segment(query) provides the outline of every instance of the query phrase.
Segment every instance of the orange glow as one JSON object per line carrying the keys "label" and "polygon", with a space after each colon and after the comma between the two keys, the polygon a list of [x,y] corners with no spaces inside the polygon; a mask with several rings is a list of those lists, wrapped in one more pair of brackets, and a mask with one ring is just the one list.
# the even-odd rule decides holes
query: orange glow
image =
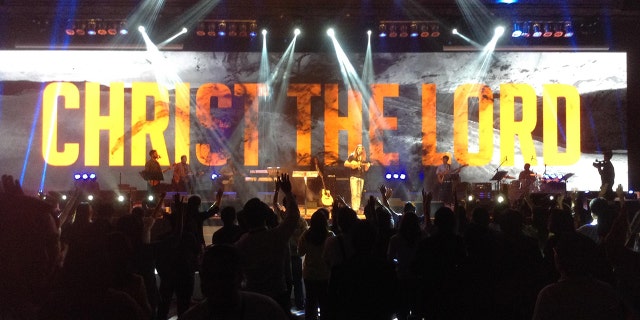
{"label": "orange glow", "polygon": [[370,150],[371,160],[375,160],[382,165],[387,166],[391,164],[398,164],[400,155],[396,152],[392,153],[385,153],[382,139],[385,130],[394,131],[398,131],[397,117],[384,117],[384,97],[399,97],[399,84],[379,84],[371,86],[372,96],[369,108],[369,128]]}
{"label": "orange glow", "polygon": [[297,98],[297,117],[296,128],[297,142],[296,163],[299,165],[310,165],[311,153],[311,143],[312,139],[311,134],[311,127],[312,123],[311,112],[311,98],[315,96],[320,96],[321,86],[318,84],[290,84],[288,92],[288,96]]}
{"label": "orange glow", "polygon": [[[149,137],[152,149],[156,149],[158,153],[161,157],[158,161],[161,165],[166,166],[170,165],[164,133],[169,124],[169,94],[167,89],[156,83],[150,83],[134,82],[132,86],[131,102],[132,106],[131,116],[132,120],[131,154],[133,166],[143,166],[146,162],[149,150],[146,149],[147,136]],[[152,120],[147,120],[148,116],[146,110],[147,102],[147,98],[151,98],[154,102],[154,111]]]}

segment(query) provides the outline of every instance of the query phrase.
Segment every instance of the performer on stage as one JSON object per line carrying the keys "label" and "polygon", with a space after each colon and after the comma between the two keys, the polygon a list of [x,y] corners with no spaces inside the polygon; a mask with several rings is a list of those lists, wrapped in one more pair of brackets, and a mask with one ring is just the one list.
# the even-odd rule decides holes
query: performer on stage
{"label": "performer on stage", "polygon": [[158,193],[161,182],[164,180],[163,173],[169,169],[163,171],[158,161],[156,160],[160,158],[157,152],[158,151],[154,149],[149,152],[150,158],[145,165],[145,170],[141,174],[147,182],[147,189],[154,193]]}
{"label": "performer on stage", "polygon": [[238,170],[234,164],[233,159],[229,156],[225,165],[220,168],[219,172],[221,176],[221,181],[222,185],[221,188],[226,192],[235,191],[234,189],[235,179],[238,173]]}
{"label": "performer on stage", "polygon": [[451,166],[448,162],[449,160],[449,156],[445,155],[442,158],[442,164],[436,168],[436,173],[438,181],[439,200],[449,204],[453,204],[453,190],[454,184],[458,183],[460,179],[459,174],[462,168],[467,167],[464,165],[452,170]]}
{"label": "performer on stage", "polygon": [[526,190],[531,191],[532,189],[535,185],[536,177],[536,173],[530,170],[530,165],[531,164],[527,163],[524,166],[524,170],[519,173],[518,179],[520,183],[520,190]]}
{"label": "performer on stage", "polygon": [[364,173],[369,170],[371,164],[366,161],[366,153],[362,145],[363,144],[358,144],[353,152],[349,156],[344,165],[350,169],[351,208],[357,212],[360,208],[360,205],[362,194],[364,187]]}
{"label": "performer on stage", "polygon": [[613,165],[610,161],[612,157],[612,151],[608,150],[603,153],[604,160],[600,161],[596,160],[592,165],[597,168],[601,178],[601,192],[604,192],[603,197],[608,200],[613,200],[615,197],[615,191],[614,193],[613,188],[615,177],[615,171]]}
{"label": "performer on stage", "polygon": [[182,154],[181,158],[181,162],[172,165],[173,170],[173,174],[172,183],[174,191],[182,192],[186,192],[193,193],[193,188],[192,181],[193,173],[188,163],[187,165],[187,156]]}

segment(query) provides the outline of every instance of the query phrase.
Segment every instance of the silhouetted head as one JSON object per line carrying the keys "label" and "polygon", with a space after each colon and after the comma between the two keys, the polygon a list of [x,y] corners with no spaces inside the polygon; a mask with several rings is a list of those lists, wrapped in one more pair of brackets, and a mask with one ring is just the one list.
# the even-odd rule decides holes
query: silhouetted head
{"label": "silhouetted head", "polygon": [[454,233],[455,225],[455,217],[453,212],[450,208],[446,207],[440,207],[435,213],[434,226],[437,226],[438,232],[447,233]]}
{"label": "silhouetted head", "polygon": [[234,207],[230,206],[225,206],[221,211],[220,216],[222,221],[225,226],[234,224],[237,216],[236,212]]}
{"label": "silhouetted head", "polygon": [[253,228],[263,227],[266,226],[266,220],[269,215],[275,215],[272,209],[264,202],[257,198],[252,198],[246,202],[243,208],[243,212],[244,218],[248,228],[252,229]]}

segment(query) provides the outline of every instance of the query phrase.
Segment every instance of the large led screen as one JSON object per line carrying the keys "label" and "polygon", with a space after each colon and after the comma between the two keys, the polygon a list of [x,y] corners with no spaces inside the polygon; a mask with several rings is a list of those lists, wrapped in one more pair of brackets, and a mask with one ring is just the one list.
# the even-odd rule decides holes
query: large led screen
{"label": "large led screen", "polygon": [[454,167],[467,165],[460,173],[463,182],[490,182],[496,171],[505,171],[514,178],[527,162],[535,172],[547,177],[566,178],[566,190],[599,190],[600,178],[592,163],[606,150],[612,150],[617,183],[627,188],[626,96],[627,82],[626,54],[610,52],[458,52],[346,54],[341,58],[329,53],[265,54],[250,52],[53,51],[0,51],[0,161],[3,171],[19,178],[27,190],[71,190],[74,172],[96,172],[102,189],[115,189],[119,183],[145,189],[147,185],[140,175],[151,149],[157,149],[163,169],[186,155],[191,166],[199,175],[200,190],[211,187],[210,175],[232,158],[242,176],[249,177],[268,167],[281,167],[280,171],[311,170],[311,157],[317,157],[325,172],[338,179],[347,174],[342,165],[357,144],[362,143],[372,164],[365,188],[372,190],[385,181],[385,173],[405,173],[408,178],[400,184],[408,191],[431,190],[442,156],[448,154]]}

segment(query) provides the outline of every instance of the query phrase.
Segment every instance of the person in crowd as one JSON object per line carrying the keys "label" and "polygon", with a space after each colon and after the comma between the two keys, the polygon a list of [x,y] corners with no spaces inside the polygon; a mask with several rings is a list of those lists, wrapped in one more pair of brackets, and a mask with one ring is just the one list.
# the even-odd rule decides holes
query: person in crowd
{"label": "person in crowd", "polygon": [[210,246],[204,253],[200,275],[202,292],[206,299],[191,308],[180,317],[181,320],[206,320],[210,319],[223,320],[253,320],[257,319],[272,320],[284,320],[288,319],[281,307],[271,298],[265,295],[249,291],[243,291],[241,287],[244,277],[242,270],[241,255],[235,246],[224,244]]}
{"label": "person in crowd", "polygon": [[267,226],[267,216],[273,215],[273,211],[268,205],[257,198],[253,198],[246,202],[243,208],[243,214],[248,230],[235,244],[240,253],[243,271],[246,277],[246,290],[267,295],[277,301],[286,313],[290,315],[290,299],[287,295],[285,264],[289,254],[288,247],[289,240],[294,232],[300,216],[298,205],[292,192],[291,183],[287,174],[281,174],[278,178],[278,186],[286,198],[286,215],[283,221],[275,227],[270,229]]}
{"label": "person in crowd", "polygon": [[329,211],[324,208],[320,208],[313,213],[310,220],[310,226],[301,236],[298,243],[298,251],[299,255],[304,257],[302,272],[305,289],[305,319],[310,320],[315,320],[319,319],[318,310],[320,310],[320,314],[324,315],[326,308],[328,297],[328,285],[330,273],[329,267],[322,258],[322,254],[327,240],[335,235],[329,230],[328,221]]}
{"label": "person in crowd", "polygon": [[344,164],[344,166],[350,169],[350,176],[351,206],[355,211],[359,211],[365,182],[364,178],[365,174],[369,169],[371,165],[367,160],[366,152],[362,144],[358,144],[352,153],[348,157]]}
{"label": "person in crowd", "polygon": [[214,232],[212,236],[212,245],[221,244],[232,244],[236,242],[240,237],[242,235],[242,231],[240,227],[237,223],[237,216],[235,208],[231,206],[226,206],[221,210],[220,215],[221,220],[223,224],[223,227]]}

